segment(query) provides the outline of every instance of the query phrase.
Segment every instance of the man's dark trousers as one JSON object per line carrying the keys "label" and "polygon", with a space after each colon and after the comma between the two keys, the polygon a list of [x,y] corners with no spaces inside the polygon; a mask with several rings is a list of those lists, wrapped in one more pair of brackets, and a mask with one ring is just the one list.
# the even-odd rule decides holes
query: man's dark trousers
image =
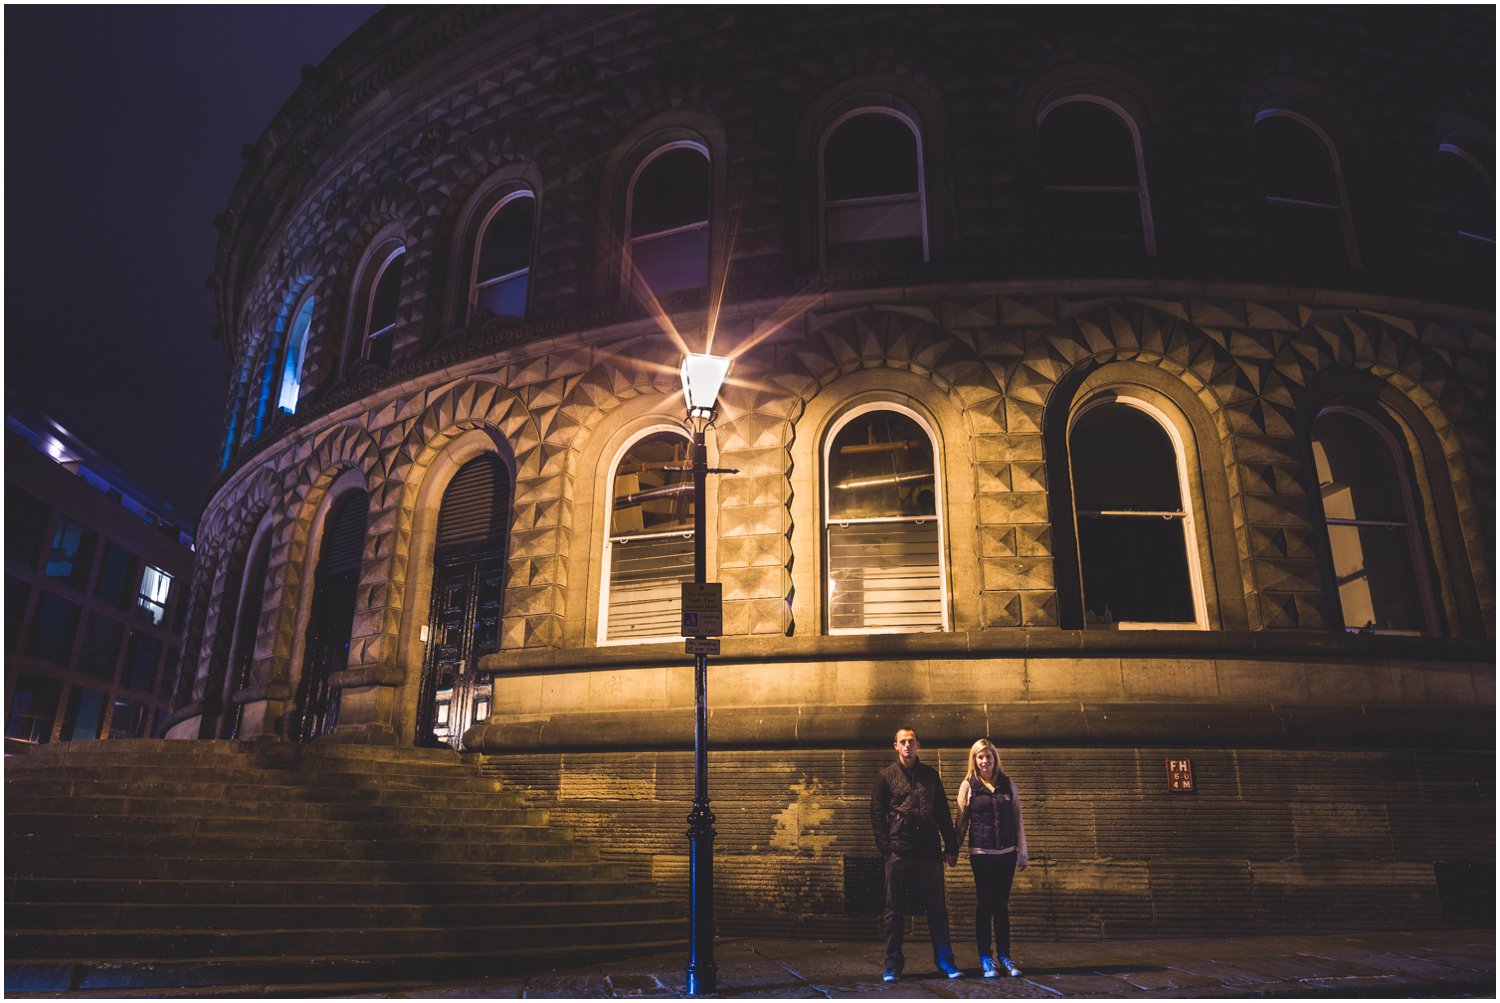
{"label": "man's dark trousers", "polygon": [[902,946],[904,917],[909,912],[926,912],[935,964],[953,959],[944,891],[943,865],[940,858],[925,859],[890,854],[885,861],[886,903],[883,919],[886,948],[886,967],[899,973],[903,970],[905,962]]}

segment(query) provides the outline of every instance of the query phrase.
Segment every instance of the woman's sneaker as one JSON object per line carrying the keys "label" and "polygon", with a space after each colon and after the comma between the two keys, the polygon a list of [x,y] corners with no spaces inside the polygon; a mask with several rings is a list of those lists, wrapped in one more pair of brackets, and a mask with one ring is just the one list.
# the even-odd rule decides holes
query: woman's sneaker
{"label": "woman's sneaker", "polygon": [[998,976],[999,971],[993,958],[989,955],[981,955],[981,961],[984,978],[994,978]]}
{"label": "woman's sneaker", "polygon": [[1023,974],[1021,969],[1007,956],[1002,955],[999,959],[999,964],[1003,967],[1010,977],[1019,977]]}

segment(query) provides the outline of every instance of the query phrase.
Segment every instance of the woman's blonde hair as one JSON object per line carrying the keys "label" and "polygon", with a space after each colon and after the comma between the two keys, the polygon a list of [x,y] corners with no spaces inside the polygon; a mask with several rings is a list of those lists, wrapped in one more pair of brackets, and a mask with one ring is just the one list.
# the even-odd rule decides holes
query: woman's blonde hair
{"label": "woman's blonde hair", "polygon": [[1003,771],[998,750],[988,738],[982,738],[974,743],[969,751],[966,779],[970,782],[971,786],[982,782],[977,769],[977,757],[980,752],[988,750],[994,754],[995,766],[993,781],[1003,775]]}

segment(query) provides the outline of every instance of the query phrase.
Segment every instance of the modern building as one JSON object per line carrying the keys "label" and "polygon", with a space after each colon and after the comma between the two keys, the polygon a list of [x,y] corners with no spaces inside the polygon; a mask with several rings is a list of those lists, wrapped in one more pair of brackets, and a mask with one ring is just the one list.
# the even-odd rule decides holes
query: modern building
{"label": "modern building", "polygon": [[684,353],[711,351],[734,359],[712,432],[706,530],[709,577],[724,584],[724,639],[708,676],[721,923],[726,927],[868,929],[881,892],[866,798],[898,725],[913,725],[952,790],[975,738],[997,741],[1024,797],[1033,861],[1014,897],[1018,928],[1031,937],[1460,922],[1494,915],[1494,11],[1487,8],[939,8],[427,8],[382,11],[306,77],[255,145],[223,217],[215,274],[221,339],[233,371],[220,472],[200,528],[182,689],[167,727],[170,737],[458,746],[540,797],[666,889],[683,878],[694,693],[677,617],[695,541],[678,370]]}
{"label": "modern building", "polygon": [[193,565],[191,519],[150,492],[48,417],[12,399],[6,399],[5,521],[6,565],[5,691],[7,744],[158,736],[176,686],[187,606],[185,596]]}

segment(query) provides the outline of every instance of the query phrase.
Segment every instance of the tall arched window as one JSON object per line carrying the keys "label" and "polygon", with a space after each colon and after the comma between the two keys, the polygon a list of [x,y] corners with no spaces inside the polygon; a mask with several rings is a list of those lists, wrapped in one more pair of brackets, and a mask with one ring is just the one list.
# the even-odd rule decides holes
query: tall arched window
{"label": "tall arched window", "polygon": [[363,490],[352,490],[337,498],[327,516],[314,581],[314,587],[305,641],[305,650],[291,735],[294,741],[305,740],[333,731],[337,720],[338,692],[330,687],[330,676],[347,668],[367,524],[368,496]]}
{"label": "tall arched window", "polygon": [[224,689],[224,712],[221,718],[218,738],[237,738],[244,707],[233,703],[233,696],[248,685],[253,664],[263,606],[271,543],[271,532],[261,532],[253,547],[241,586],[232,635],[230,658]]}
{"label": "tall arched window", "polygon": [[627,283],[638,280],[653,295],[707,286],[709,269],[709,223],[712,183],[708,150],[695,142],[681,141],[662,146],[641,163],[630,182],[626,203]]}
{"label": "tall arched window", "polygon": [[405,248],[399,244],[381,254],[372,263],[375,269],[369,288],[361,353],[363,357],[380,366],[388,366],[392,357],[393,336],[397,321],[402,278],[404,269]]}
{"label": "tall arched window", "polygon": [[1111,396],[1079,410],[1068,433],[1068,450],[1076,523],[1086,628],[1200,627],[1206,624],[1190,500],[1184,488],[1186,478],[1181,449],[1170,422],[1143,402]]}
{"label": "tall arched window", "polygon": [[1090,248],[1116,253],[1155,254],[1155,242],[1144,172],[1143,151],[1135,122],[1114,104],[1087,97],[1075,97],[1051,104],[1040,113],[1037,133],[1043,183],[1045,217],[1050,242],[1057,251]]}
{"label": "tall arched window", "polygon": [[511,480],[508,468],[491,453],[464,463],[447,486],[440,507],[434,553],[432,595],[428,621],[428,641],[418,702],[418,740],[457,748],[466,729],[490,716],[494,674],[480,672],[479,659],[499,650],[510,512]]}
{"label": "tall arched window", "polygon": [[285,339],[285,347],[282,355],[281,374],[277,401],[280,408],[289,413],[295,413],[299,401],[303,368],[306,352],[308,333],[315,304],[315,298],[309,294],[299,305],[295,311]]}
{"label": "tall arched window", "polygon": [[1432,629],[1432,598],[1422,584],[1426,574],[1420,531],[1415,521],[1404,453],[1393,437],[1362,413],[1351,408],[1332,407],[1321,412],[1313,422],[1311,437],[1314,462],[1319,482],[1327,537],[1343,624],[1347,630],[1418,634]]}
{"label": "tall arched window", "polygon": [[612,471],[610,516],[604,564],[605,597],[601,604],[601,640],[606,643],[677,639],[680,635],[680,585],[692,581],[694,570],[694,513],[693,484],[689,468],[690,441],[677,429],[655,429],[633,440],[623,452]]}
{"label": "tall arched window", "polygon": [[824,514],[827,580],[827,628],[830,633],[860,633],[936,631],[947,629],[946,578],[938,480],[932,436],[914,414],[887,404],[854,410],[833,427],[826,442]]}
{"label": "tall arched window", "polygon": [[474,254],[475,268],[472,285],[472,305],[476,315],[523,319],[527,312],[530,270],[533,258],[536,199],[530,190],[522,189],[505,196],[491,211],[481,228]]}
{"label": "tall arched window", "polygon": [[1339,266],[1358,268],[1360,264],[1342,171],[1336,148],[1324,130],[1302,115],[1279,109],[1267,109],[1257,116],[1254,128],[1256,152],[1273,252],[1298,266],[1315,269]]}
{"label": "tall arched window", "polygon": [[917,128],[905,117],[885,109],[861,109],[839,118],[825,136],[820,150],[823,251],[825,265],[832,266],[870,261],[922,261],[928,258],[928,247],[920,139]]}
{"label": "tall arched window", "polygon": [[1457,143],[1445,142],[1440,145],[1438,153],[1444,199],[1455,232],[1461,238],[1493,246],[1495,241],[1495,192],[1490,173],[1472,153]]}

